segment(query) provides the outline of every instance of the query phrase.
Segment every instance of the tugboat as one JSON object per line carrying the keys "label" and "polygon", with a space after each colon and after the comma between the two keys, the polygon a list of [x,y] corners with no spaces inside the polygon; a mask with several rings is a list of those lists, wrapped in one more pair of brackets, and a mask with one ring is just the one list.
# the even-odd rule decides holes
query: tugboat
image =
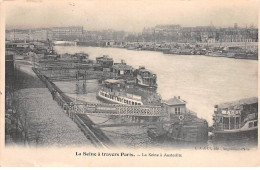
{"label": "tugboat", "polygon": [[258,136],[258,99],[257,97],[253,97],[251,98],[244,99],[237,101],[236,101],[229,103],[225,103],[217,105],[215,105],[213,119],[214,123],[213,124],[213,132],[215,139],[225,139],[223,140],[232,139],[253,138],[257,138]]}

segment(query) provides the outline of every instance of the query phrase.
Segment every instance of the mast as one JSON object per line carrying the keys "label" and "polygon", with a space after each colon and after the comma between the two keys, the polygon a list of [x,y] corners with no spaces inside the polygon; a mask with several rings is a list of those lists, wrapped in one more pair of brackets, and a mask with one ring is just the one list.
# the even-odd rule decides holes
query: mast
{"label": "mast", "polygon": [[153,32],[154,45],[155,47],[155,28]]}
{"label": "mast", "polygon": [[15,28],[14,30],[14,42],[15,40]]}
{"label": "mast", "polygon": [[245,38],[245,51],[246,53],[247,45],[246,43],[247,39],[247,29],[248,31],[247,26],[246,24],[246,29],[245,36],[246,40]]}

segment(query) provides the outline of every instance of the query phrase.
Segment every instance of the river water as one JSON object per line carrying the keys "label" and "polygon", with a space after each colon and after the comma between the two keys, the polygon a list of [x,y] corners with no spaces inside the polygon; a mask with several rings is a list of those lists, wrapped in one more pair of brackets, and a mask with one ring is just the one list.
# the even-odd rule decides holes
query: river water
{"label": "river water", "polygon": [[[128,64],[136,68],[140,66],[144,66],[148,69],[157,74],[158,91],[161,95],[163,100],[169,99],[175,96],[179,96],[187,102],[187,107],[191,110],[197,113],[198,117],[206,119],[211,126],[214,105],[219,103],[232,101],[254,96],[258,97],[258,61],[252,60],[245,60],[225,58],[194,55],[182,55],[164,54],[160,52],[148,51],[134,51],[125,49],[113,48],[66,46],[56,46],[55,50],[60,54],[68,53],[73,54],[79,52],[88,53],[91,59],[104,55],[108,55],[114,59],[114,62],[119,62],[123,59]],[[63,90],[69,93],[76,89],[75,82],[55,82]],[[87,89],[93,93],[88,93],[89,97],[94,98],[96,87],[89,85]],[[82,94],[80,97],[87,98],[87,95]],[[96,84],[91,79],[90,84]]]}

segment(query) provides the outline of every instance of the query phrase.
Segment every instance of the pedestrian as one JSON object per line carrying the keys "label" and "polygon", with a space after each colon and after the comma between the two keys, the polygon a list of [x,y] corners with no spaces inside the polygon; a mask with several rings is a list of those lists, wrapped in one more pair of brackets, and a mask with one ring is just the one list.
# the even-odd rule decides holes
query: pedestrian
{"label": "pedestrian", "polygon": [[54,100],[54,96],[55,90],[51,90],[53,91],[51,92],[53,100]]}

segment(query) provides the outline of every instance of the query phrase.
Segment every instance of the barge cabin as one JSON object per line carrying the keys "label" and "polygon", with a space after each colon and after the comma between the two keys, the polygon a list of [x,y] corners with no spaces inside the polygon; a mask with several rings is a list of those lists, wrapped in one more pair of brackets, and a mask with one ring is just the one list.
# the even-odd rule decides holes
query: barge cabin
{"label": "barge cabin", "polygon": [[235,137],[237,138],[250,137],[257,137],[258,125],[258,98],[254,97],[253,98],[249,98],[229,103],[219,104],[220,105],[215,105],[213,119],[213,132],[216,138],[225,138],[223,139]]}

